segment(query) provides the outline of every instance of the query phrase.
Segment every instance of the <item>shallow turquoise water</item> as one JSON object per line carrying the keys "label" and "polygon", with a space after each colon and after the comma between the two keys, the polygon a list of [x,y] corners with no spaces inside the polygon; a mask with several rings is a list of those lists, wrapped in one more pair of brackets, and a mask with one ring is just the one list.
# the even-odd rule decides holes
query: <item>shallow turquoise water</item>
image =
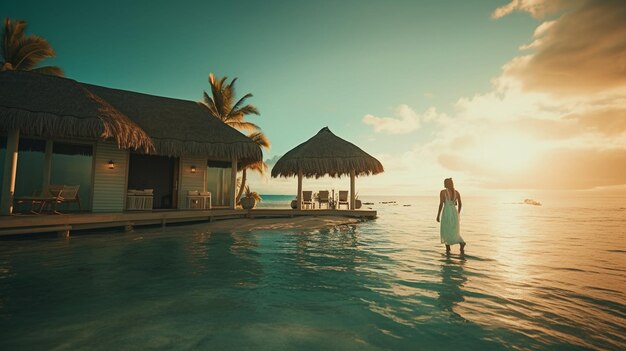
{"label": "shallow turquoise water", "polygon": [[438,241],[438,228],[435,220],[436,198],[389,198],[397,203],[381,204],[382,199],[372,199],[379,214],[378,220],[323,230],[297,231],[210,232],[205,224],[159,229],[140,229],[135,232],[79,235],[67,239],[45,238],[0,241],[0,350],[214,349],[219,350],[527,350],[625,349],[626,345],[626,210],[620,198],[570,198],[541,199],[544,206],[527,206],[505,198],[466,198],[462,222],[463,237],[468,241],[467,255],[446,255]]}

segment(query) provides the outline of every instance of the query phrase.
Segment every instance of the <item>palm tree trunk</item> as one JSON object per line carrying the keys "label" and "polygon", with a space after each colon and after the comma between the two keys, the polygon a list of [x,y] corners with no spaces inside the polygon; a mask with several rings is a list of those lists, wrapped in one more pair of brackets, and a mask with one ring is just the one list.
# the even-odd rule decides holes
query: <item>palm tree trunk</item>
{"label": "palm tree trunk", "polygon": [[246,180],[247,176],[245,167],[242,171],[242,173],[241,184],[237,195],[236,200],[237,205],[241,204],[240,203],[241,198],[243,194],[245,187]]}

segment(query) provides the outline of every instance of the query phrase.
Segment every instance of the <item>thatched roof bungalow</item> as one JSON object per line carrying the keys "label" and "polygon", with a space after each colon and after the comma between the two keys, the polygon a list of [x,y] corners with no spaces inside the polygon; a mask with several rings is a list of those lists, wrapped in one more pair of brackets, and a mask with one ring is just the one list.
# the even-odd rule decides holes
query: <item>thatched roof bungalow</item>
{"label": "thatched roof bungalow", "polygon": [[86,84],[69,79],[28,72],[0,72],[0,142],[5,150],[1,190],[1,214],[10,213],[15,193],[16,171],[19,167],[18,153],[39,152],[44,161],[39,161],[44,174],[40,184],[30,185],[40,189],[47,184],[63,182],[55,172],[67,155],[82,155],[91,161],[89,170],[83,169],[92,176],[89,186],[90,209],[95,212],[121,211],[126,209],[126,189],[137,187],[149,188],[149,183],[162,178],[163,187],[171,187],[172,194],[167,202],[168,208],[184,208],[189,204],[185,201],[188,190],[207,190],[207,162],[215,161],[231,165],[229,204],[234,207],[234,185],[238,165],[252,163],[262,159],[261,149],[247,137],[209,114],[208,110],[196,102],[162,97]]}
{"label": "thatched roof bungalow", "polygon": [[384,169],[381,163],[376,159],[355,145],[333,134],[328,127],[324,127],[313,137],[289,151],[279,159],[272,169],[271,177],[298,177],[298,209],[301,209],[302,177],[311,178],[319,178],[324,176],[339,177],[343,175],[351,175],[350,209],[355,209],[355,177],[360,176],[382,173]]}

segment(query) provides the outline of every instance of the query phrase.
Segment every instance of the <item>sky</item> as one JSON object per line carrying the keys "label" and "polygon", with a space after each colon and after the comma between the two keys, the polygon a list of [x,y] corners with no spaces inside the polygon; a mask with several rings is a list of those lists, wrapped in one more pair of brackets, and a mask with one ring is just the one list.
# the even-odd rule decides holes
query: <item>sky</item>
{"label": "sky", "polygon": [[[249,117],[269,138],[273,147],[264,153],[270,167],[281,156],[325,127],[382,161],[385,173],[356,180],[359,193],[413,195],[439,192],[444,178],[453,177],[457,187],[474,193],[502,190],[626,191],[626,20],[626,1],[611,0],[357,1],[268,1],[53,1],[5,1],[0,4],[0,16],[27,20],[29,33],[46,37],[58,55],[46,63],[61,66],[68,78],[104,86],[197,101],[208,88],[209,72],[237,79],[237,94],[253,93],[250,101],[262,114]],[[295,179],[274,179],[251,175],[250,188],[261,193],[295,194]],[[349,178],[305,180],[304,189],[349,188]]]}

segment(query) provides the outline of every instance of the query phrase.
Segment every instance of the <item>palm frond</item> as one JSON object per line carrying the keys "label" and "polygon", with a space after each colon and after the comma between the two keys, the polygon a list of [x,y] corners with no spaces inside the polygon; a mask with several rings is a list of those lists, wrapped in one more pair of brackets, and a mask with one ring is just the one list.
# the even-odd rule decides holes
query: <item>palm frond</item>
{"label": "palm frond", "polygon": [[258,131],[257,132],[253,132],[248,135],[248,137],[258,145],[267,149],[269,149],[271,146],[270,142],[266,135],[262,132]]}
{"label": "palm frond", "polygon": [[14,69],[19,70],[31,70],[40,62],[47,58],[51,58],[55,56],[55,52],[47,41],[40,37],[34,36],[30,36],[24,39],[14,55]]}
{"label": "palm frond", "polygon": [[[246,99],[253,97],[254,96],[250,93],[246,94],[241,98],[233,105],[232,110],[237,110],[241,108],[241,104],[242,106],[244,104]],[[257,113],[255,114],[258,114],[258,110]],[[251,106],[253,105],[248,105]]]}
{"label": "palm frond", "polygon": [[49,66],[36,69],[36,67],[41,61],[55,56],[55,52],[47,40],[41,37],[34,35],[25,35],[27,24],[24,20],[12,21],[8,18],[5,18],[2,36],[2,43],[1,52],[4,63],[3,68],[9,67],[14,70],[32,70],[41,73],[63,76],[63,72],[59,67]]}
{"label": "palm frond", "polygon": [[226,123],[232,127],[236,129],[245,130],[256,130],[260,129],[256,124],[249,122],[240,122],[230,121]]}
{"label": "palm frond", "polygon": [[203,92],[203,101],[202,105],[205,106],[214,117],[218,118],[223,120],[219,114],[214,101],[206,92]]}
{"label": "palm frond", "polygon": [[267,137],[259,131],[259,126],[251,122],[245,121],[245,116],[251,114],[259,115],[258,109],[253,105],[249,104],[245,105],[245,100],[254,96],[248,92],[233,104],[235,93],[235,86],[238,78],[234,78],[229,84],[226,76],[221,78],[217,77],[213,73],[209,73],[209,81],[211,88],[211,97],[207,92],[203,92],[203,105],[216,117],[220,119],[226,124],[236,129],[241,130],[256,131],[249,135],[260,147],[270,148],[270,143]]}
{"label": "palm frond", "polygon": [[259,111],[257,109],[254,105],[246,105],[241,108],[237,110],[233,111],[233,114],[238,114],[249,115],[251,114],[260,115]]}
{"label": "palm frond", "polygon": [[261,175],[265,175],[269,168],[265,162],[261,161],[258,162],[254,163],[253,163],[247,166],[246,165],[246,169],[257,172]]}

